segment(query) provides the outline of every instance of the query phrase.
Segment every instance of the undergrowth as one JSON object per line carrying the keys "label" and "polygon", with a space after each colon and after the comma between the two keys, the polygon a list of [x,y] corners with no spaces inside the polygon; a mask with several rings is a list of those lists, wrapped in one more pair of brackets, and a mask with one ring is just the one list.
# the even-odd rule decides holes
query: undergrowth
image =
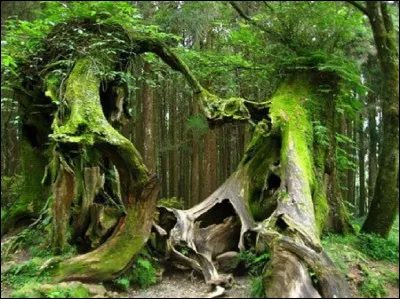
{"label": "undergrowth", "polygon": [[131,286],[136,286],[142,289],[146,289],[157,282],[157,273],[158,265],[157,260],[153,257],[144,249],[139,256],[135,261],[132,267],[122,276],[118,278],[113,281],[115,287],[122,291],[127,292]]}
{"label": "undergrowth", "polygon": [[[399,272],[395,273],[384,264],[398,264],[399,260],[399,221],[398,216],[388,239],[385,239],[373,234],[346,235],[346,236],[330,234],[326,235],[322,241],[324,247],[334,262],[349,280],[359,279],[351,274],[352,270],[361,275],[360,281],[356,281],[359,295],[369,298],[379,298],[387,295],[387,289],[388,283],[398,287],[399,279]],[[356,219],[353,224],[357,231],[359,231],[364,219]]]}
{"label": "undergrowth", "polygon": [[251,275],[250,290],[250,298],[264,298],[265,293],[264,284],[263,279],[264,281],[264,276],[263,272],[265,267],[267,263],[270,259],[270,255],[267,251],[260,254],[258,254],[252,251],[245,251],[240,253],[238,257],[243,264],[247,271],[246,272]]}

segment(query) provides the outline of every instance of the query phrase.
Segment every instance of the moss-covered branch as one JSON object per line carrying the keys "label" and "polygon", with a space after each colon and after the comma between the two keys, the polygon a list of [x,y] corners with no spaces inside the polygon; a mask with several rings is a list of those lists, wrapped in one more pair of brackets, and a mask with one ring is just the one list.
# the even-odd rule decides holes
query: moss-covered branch
{"label": "moss-covered branch", "polygon": [[211,93],[204,88],[195,77],[183,60],[176,54],[163,42],[157,39],[149,37],[139,37],[133,34],[131,38],[136,46],[133,50],[138,53],[148,52],[152,52],[156,54],[167,64],[173,69],[182,73],[185,78],[188,82],[196,96],[198,102],[202,111],[207,118],[214,121],[251,120],[261,120],[260,114],[264,116],[267,115],[268,104],[249,101],[242,98],[234,97],[227,99],[221,98]]}

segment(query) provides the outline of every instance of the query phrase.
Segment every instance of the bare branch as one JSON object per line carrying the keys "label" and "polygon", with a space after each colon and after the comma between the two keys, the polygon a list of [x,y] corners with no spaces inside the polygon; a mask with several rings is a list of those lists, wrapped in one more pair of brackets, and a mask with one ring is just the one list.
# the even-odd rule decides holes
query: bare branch
{"label": "bare branch", "polygon": [[265,26],[259,22],[256,21],[246,14],[242,9],[237,2],[233,1],[229,1],[229,2],[231,5],[240,16],[254,26],[263,31],[267,33],[272,35],[273,33]]}
{"label": "bare branch", "polygon": [[360,11],[367,16],[369,16],[369,13],[365,6],[364,6],[358,2],[356,1],[345,1],[348,3],[352,5],[358,9]]}
{"label": "bare branch", "polygon": [[246,14],[238,4],[234,1],[229,1],[229,2],[231,5],[242,18],[254,24],[255,22],[252,18],[246,15]]}

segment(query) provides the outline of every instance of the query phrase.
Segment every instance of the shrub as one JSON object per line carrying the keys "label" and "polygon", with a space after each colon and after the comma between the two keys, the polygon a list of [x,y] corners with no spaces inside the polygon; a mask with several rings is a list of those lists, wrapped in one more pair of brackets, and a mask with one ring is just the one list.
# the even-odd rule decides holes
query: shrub
{"label": "shrub", "polygon": [[251,280],[251,284],[250,297],[253,298],[264,298],[265,296],[265,292],[263,280],[261,276],[257,277],[256,277]]}
{"label": "shrub", "polygon": [[141,257],[139,257],[136,261],[133,267],[133,270],[131,274],[131,282],[137,285],[141,288],[145,289],[152,285],[156,283],[157,279],[156,278],[156,271],[154,267],[150,261],[145,259]]}
{"label": "shrub", "polygon": [[385,288],[386,279],[378,274],[367,270],[366,267],[362,267],[362,271],[365,277],[365,279],[359,290],[363,295],[364,296],[368,298],[382,298],[382,297],[386,296],[387,292]]}
{"label": "shrub", "polygon": [[383,260],[391,262],[398,262],[399,258],[399,244],[390,239],[385,239],[373,234],[360,234],[357,241],[355,245],[356,245],[357,249],[359,250],[368,256],[376,260]]}
{"label": "shrub", "polygon": [[129,290],[130,284],[130,280],[128,278],[124,278],[120,277],[122,278],[118,278],[113,281],[115,287],[120,290],[126,292]]}
{"label": "shrub", "polygon": [[244,251],[239,254],[239,258],[244,264],[244,265],[248,271],[249,274],[255,276],[260,276],[266,264],[269,260],[270,258],[270,254],[266,252],[265,252],[261,254],[255,254],[254,252],[250,251]]}
{"label": "shrub", "polygon": [[33,259],[25,262],[24,263],[12,265],[2,276],[2,283],[17,289],[21,288],[24,285],[31,282],[34,283],[42,282],[48,280],[48,276],[44,272],[41,276],[39,270],[42,264],[43,264],[43,260],[38,258]]}

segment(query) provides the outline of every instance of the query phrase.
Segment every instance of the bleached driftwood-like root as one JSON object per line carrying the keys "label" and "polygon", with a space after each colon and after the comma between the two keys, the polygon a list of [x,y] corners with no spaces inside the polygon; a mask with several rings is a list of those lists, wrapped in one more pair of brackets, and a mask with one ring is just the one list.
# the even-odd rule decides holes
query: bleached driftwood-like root
{"label": "bleached driftwood-like root", "polygon": [[[183,246],[189,249],[189,255],[180,261],[197,270],[200,266],[206,282],[216,287],[214,291],[220,295],[221,289],[230,286],[230,277],[219,274],[215,265],[215,259],[219,254],[230,251],[239,251],[247,249],[246,245],[252,245],[258,250],[270,252],[271,258],[264,270],[263,278],[266,298],[320,298],[349,297],[349,290],[343,277],[323,250],[319,237],[319,224],[316,216],[325,213],[319,209],[324,207],[323,201],[327,200],[317,192],[320,183],[315,176],[312,152],[308,144],[312,129],[305,110],[301,104],[302,99],[312,96],[312,89],[308,77],[301,76],[283,84],[271,100],[270,117],[258,123],[255,129],[254,135],[243,158],[236,171],[210,196],[199,204],[188,210],[181,210],[162,207],[158,207],[160,214],[158,224],[165,232],[164,238],[169,242],[170,249],[176,251]],[[247,244],[246,235],[252,235],[253,244]],[[311,273],[315,273],[317,280],[311,278]]]}

